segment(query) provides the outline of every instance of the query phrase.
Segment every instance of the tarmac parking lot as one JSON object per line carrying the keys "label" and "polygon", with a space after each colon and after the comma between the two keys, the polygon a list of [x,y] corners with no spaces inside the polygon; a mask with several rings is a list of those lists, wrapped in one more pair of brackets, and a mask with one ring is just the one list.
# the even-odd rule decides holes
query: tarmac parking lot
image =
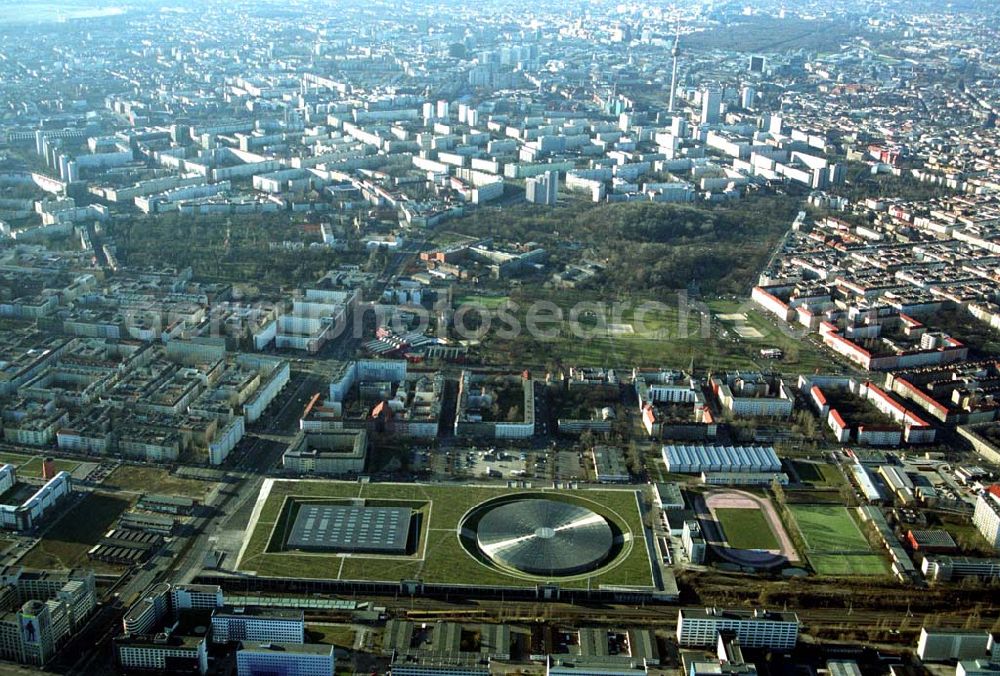
{"label": "tarmac parking lot", "polygon": [[457,447],[448,449],[415,448],[411,456],[411,468],[415,474],[428,473],[435,478],[516,479],[530,479],[566,481],[585,480],[588,476],[585,457],[577,451],[549,449],[542,450],[488,447]]}

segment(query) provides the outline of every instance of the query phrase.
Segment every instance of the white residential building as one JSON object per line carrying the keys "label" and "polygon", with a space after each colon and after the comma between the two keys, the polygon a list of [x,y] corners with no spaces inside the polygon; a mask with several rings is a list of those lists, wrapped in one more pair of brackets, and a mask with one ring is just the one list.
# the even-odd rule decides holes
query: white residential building
{"label": "white residential building", "polygon": [[1000,550],[1000,486],[994,485],[978,496],[973,518],[973,522],[979,531],[991,546]]}
{"label": "white residential building", "polygon": [[[72,493],[72,478],[68,472],[61,471],[35,492],[21,504],[0,505],[0,527],[10,530],[26,531],[31,529],[47,514]],[[5,465],[0,468],[0,473],[3,477],[2,481],[9,481],[12,486],[16,479],[16,473],[12,465]]]}
{"label": "white residential building", "polygon": [[530,203],[550,206],[554,206],[557,202],[559,179],[558,172],[552,171],[546,171],[543,175],[526,179],[526,200]]}

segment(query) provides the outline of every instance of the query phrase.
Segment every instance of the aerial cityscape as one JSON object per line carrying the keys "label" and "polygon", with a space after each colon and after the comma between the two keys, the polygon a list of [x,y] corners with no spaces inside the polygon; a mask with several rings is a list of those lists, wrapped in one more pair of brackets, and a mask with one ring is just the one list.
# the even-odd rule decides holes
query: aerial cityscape
{"label": "aerial cityscape", "polygon": [[992,0],[654,0],[647,3],[418,0],[115,0],[0,1],[0,674],[314,676],[361,674],[404,676],[1000,676],[1000,4]]}

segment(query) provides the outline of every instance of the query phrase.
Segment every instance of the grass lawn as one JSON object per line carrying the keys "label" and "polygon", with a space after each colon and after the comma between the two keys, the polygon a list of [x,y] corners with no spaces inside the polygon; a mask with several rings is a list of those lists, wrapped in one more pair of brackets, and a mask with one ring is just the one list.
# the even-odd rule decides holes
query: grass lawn
{"label": "grass lawn", "polygon": [[[14,464],[20,476],[41,477],[43,464],[45,457],[51,457],[44,454],[37,455],[29,454],[2,452],[0,456],[0,464]],[[55,466],[57,471],[66,471],[71,473],[77,469],[81,463],[75,460],[58,458],[53,458]]]}
{"label": "grass lawn", "polygon": [[[835,360],[811,342],[799,336],[804,327],[798,325],[785,327],[779,326],[779,320],[766,314],[752,305],[749,299],[743,302],[723,299],[714,299],[706,302],[713,313],[713,322],[722,322],[730,331],[731,336],[735,336],[743,354],[763,365],[770,365],[781,370],[790,370],[789,367],[805,372],[817,369],[828,370]],[[739,338],[732,329],[736,324],[731,321],[718,319],[718,315],[743,314],[747,317],[738,324],[755,329],[763,336],[751,338]],[[781,349],[785,355],[779,360],[764,360],[760,358],[760,349],[774,347]]]}
{"label": "grass lawn", "polygon": [[212,482],[177,477],[165,469],[159,467],[127,465],[122,465],[104,480],[103,485],[113,488],[141,493],[163,494],[187,497],[200,500],[204,499],[213,486]]}
{"label": "grass lawn", "polygon": [[[468,553],[459,539],[457,527],[466,512],[487,499],[521,492],[498,486],[461,486],[406,484],[360,484],[349,482],[312,481],[275,481],[240,560],[239,569],[269,576],[320,577],[361,580],[366,579],[395,581],[413,579],[435,582],[522,586],[536,582],[502,572],[479,562]],[[413,556],[369,556],[270,551],[268,546],[283,528],[282,510],[287,496],[302,500],[361,498],[373,501],[417,501],[426,503],[427,517],[422,525],[422,540]],[[595,588],[601,584],[651,586],[650,565],[634,490],[569,490],[559,493],[608,514],[630,538],[615,564],[593,575],[590,582]],[[589,580],[582,576],[559,580],[565,587],[585,587]],[[544,495],[545,491],[531,490],[533,495]]]}
{"label": "grass lawn", "polygon": [[444,248],[459,244],[468,244],[477,241],[478,238],[447,230],[438,230],[433,233],[431,240],[434,245],[440,248]]}
{"label": "grass lawn", "polygon": [[[99,562],[88,560],[87,553],[113,525],[116,520],[131,505],[128,500],[112,495],[100,493],[91,493],[80,503],[64,514],[46,531],[41,540],[26,554],[21,563],[28,567],[48,569],[71,568],[81,566],[97,568],[107,567]],[[110,568],[120,570],[119,566]]]}
{"label": "grass lawn", "polygon": [[790,489],[785,491],[785,502],[790,505],[794,504],[817,505],[826,505],[843,506],[844,502],[843,497],[838,489]]}
{"label": "grass lawn", "polygon": [[818,465],[822,478],[822,483],[828,486],[836,487],[844,484],[845,480],[844,476],[836,466],[826,463],[822,463]]}
{"label": "grass lawn", "polygon": [[724,536],[731,547],[738,549],[778,549],[780,545],[763,514],[755,509],[731,508],[721,508],[714,511],[721,524]]}
{"label": "grass lawn", "polygon": [[327,645],[332,645],[347,650],[353,649],[354,643],[356,636],[356,632],[351,626],[347,625],[324,624],[308,624],[306,630],[306,642],[311,643]]}
{"label": "grass lawn", "polygon": [[457,309],[463,305],[472,304],[480,305],[488,309],[493,310],[509,300],[509,296],[505,295],[494,296],[490,295],[473,295],[469,294],[456,298],[453,305]]}
{"label": "grass lawn", "polygon": [[939,526],[951,535],[965,555],[990,558],[996,555],[996,551],[974,525],[967,518],[962,518],[952,514],[939,513],[937,515],[939,522]]}
{"label": "grass lawn", "polygon": [[822,552],[870,552],[870,546],[845,507],[837,505],[812,505],[805,504],[789,506],[809,551]]}
{"label": "grass lawn", "polygon": [[5,464],[11,464],[17,467],[19,467],[27,463],[33,459],[33,456],[7,452],[0,452],[0,465]]}
{"label": "grass lawn", "polygon": [[695,478],[694,475],[689,474],[673,473],[667,471],[660,450],[651,450],[643,454],[645,466],[657,482],[674,482],[682,485],[693,482]]}
{"label": "grass lawn", "polygon": [[[30,476],[41,476],[45,456],[35,456],[23,465],[18,468],[23,475]],[[72,473],[79,467],[81,463],[77,461],[67,459],[53,458],[56,471],[64,471]]]}
{"label": "grass lawn", "polygon": [[[693,362],[696,367],[712,369],[751,369],[756,367],[753,357],[755,352],[733,342],[720,339],[714,327],[703,325],[702,316],[693,308],[683,312],[676,300],[633,295],[605,296],[596,291],[563,289],[556,294],[541,289],[522,288],[512,294],[511,300],[517,307],[508,311],[522,329],[514,338],[498,337],[496,328],[509,330],[508,320],[497,320],[483,338],[482,358],[491,363],[508,364],[512,358],[532,367],[554,363],[579,366],[688,368]],[[544,314],[538,323],[541,335],[532,335],[528,330],[529,308],[542,301],[555,304],[561,313],[560,321],[552,321],[553,314]]]}
{"label": "grass lawn", "polygon": [[811,564],[817,574],[831,576],[881,576],[887,573],[886,563],[881,556],[874,554],[820,554],[810,553],[808,557]]}
{"label": "grass lawn", "polygon": [[821,575],[853,575],[878,576],[885,575],[888,569],[882,557],[872,552],[870,545],[856,524],[847,508],[841,505],[825,504],[789,504],[789,508],[806,545],[806,554],[814,570]]}

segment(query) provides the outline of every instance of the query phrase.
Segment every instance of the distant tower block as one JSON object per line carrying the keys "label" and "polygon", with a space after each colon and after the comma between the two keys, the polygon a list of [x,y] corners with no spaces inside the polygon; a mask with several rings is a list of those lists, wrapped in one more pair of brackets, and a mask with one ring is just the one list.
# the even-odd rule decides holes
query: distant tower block
{"label": "distant tower block", "polygon": [[53,458],[49,457],[44,459],[42,466],[42,478],[47,481],[53,479],[57,473],[55,462]]}
{"label": "distant tower block", "polygon": [[673,114],[675,107],[675,97],[677,85],[678,58],[680,53],[679,46],[680,23],[678,18],[676,28],[675,39],[673,47],[671,51],[672,59],[672,65],[671,88],[669,98],[668,112]]}
{"label": "distant tower block", "polygon": [[702,110],[700,118],[700,125],[706,125],[716,124],[720,122],[722,93],[717,89],[707,89],[702,91]]}

